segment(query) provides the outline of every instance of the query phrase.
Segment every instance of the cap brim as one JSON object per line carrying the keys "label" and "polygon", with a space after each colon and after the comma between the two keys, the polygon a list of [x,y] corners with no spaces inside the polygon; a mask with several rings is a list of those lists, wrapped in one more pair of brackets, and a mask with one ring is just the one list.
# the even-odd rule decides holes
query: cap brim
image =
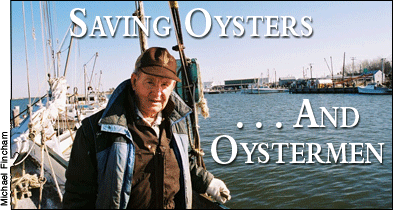
{"label": "cap brim", "polygon": [[160,66],[149,66],[145,67],[139,68],[143,73],[150,75],[162,77],[172,79],[178,82],[182,81],[170,70],[165,68],[164,68]]}

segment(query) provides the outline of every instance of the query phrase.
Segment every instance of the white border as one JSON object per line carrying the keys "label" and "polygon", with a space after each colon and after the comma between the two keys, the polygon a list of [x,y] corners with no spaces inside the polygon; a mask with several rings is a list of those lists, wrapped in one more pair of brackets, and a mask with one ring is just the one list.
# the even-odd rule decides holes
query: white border
{"label": "white border", "polygon": [[[6,168],[0,167],[0,209],[11,209],[10,202],[11,202],[10,195],[11,194],[10,185],[11,180],[9,162],[3,163],[3,157],[9,161],[10,153],[10,128],[9,120],[10,118],[10,89],[11,85],[10,82],[11,78],[10,77],[11,68],[10,64],[11,60],[10,51],[10,36],[11,38],[10,29],[10,1],[1,1],[0,6],[0,12],[2,21],[5,23],[0,36],[1,44],[1,48],[0,61],[1,65],[0,76],[0,84],[1,96],[0,109],[2,113],[0,123],[0,131],[1,141],[0,148],[7,147],[6,150],[1,149],[0,155],[0,159],[1,165]],[[3,182],[7,182],[6,184]]]}

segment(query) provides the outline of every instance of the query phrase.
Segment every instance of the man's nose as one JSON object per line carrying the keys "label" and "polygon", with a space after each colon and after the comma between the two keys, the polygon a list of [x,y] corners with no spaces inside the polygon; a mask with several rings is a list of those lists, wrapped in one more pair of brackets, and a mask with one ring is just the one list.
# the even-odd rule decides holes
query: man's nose
{"label": "man's nose", "polygon": [[159,97],[163,94],[162,93],[163,90],[161,86],[156,84],[156,85],[153,86],[152,92],[155,97]]}

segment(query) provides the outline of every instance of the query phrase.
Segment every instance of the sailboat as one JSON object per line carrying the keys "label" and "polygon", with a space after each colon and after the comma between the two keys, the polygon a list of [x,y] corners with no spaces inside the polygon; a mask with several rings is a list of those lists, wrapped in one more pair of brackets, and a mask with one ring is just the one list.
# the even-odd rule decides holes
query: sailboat
{"label": "sailboat", "polygon": [[[101,110],[106,107],[107,97],[100,92],[90,90],[83,99],[78,98],[77,88],[74,88],[74,94],[67,93],[69,85],[66,79],[66,76],[70,52],[72,48],[73,37],[71,37],[63,75],[55,74],[52,78],[49,73],[47,79],[49,86],[48,93],[32,104],[30,98],[28,107],[25,111],[28,113],[21,123],[12,123],[11,132],[11,149],[10,162],[12,178],[11,183],[11,202],[13,208],[18,208],[18,200],[31,196],[31,188],[39,186],[40,190],[40,200],[37,207],[41,209],[42,199],[42,191],[46,180],[50,180],[56,187],[55,191],[60,199],[58,203],[62,202],[63,189],[65,182],[65,171],[67,167],[74,138],[77,130],[80,126],[83,119]],[[32,161],[40,170],[40,177],[26,173],[25,165],[27,161]],[[54,58],[52,57],[51,63],[60,62],[60,49]],[[14,116],[13,122],[18,121],[19,116]],[[18,171],[19,165],[22,165],[22,172]],[[42,206],[51,207],[47,203]],[[23,2],[23,17],[25,17]],[[49,40],[43,33],[43,38]],[[75,32],[75,26],[71,29]],[[46,2],[43,4],[48,7]]]}
{"label": "sailboat", "polygon": [[[77,130],[80,126],[83,119],[105,108],[107,100],[97,91],[96,91],[88,84],[88,92],[83,95],[78,93],[76,88],[73,94],[67,94],[67,89],[68,85],[64,75],[59,77],[48,78],[49,88],[48,94],[43,98],[42,103],[33,106],[29,106],[29,115],[22,121],[20,125],[12,129],[11,134],[12,147],[11,151],[12,165],[24,164],[27,157],[31,157],[40,165],[41,169],[40,177],[34,179],[40,187],[40,200],[38,206],[40,209],[41,205],[42,189],[46,179],[51,179],[55,186],[55,190],[58,195],[59,200],[49,200],[49,202],[55,202],[61,204],[64,191],[65,177],[65,172],[67,168],[73,141]],[[189,129],[194,140],[194,144],[192,144],[192,150],[197,162],[200,166],[204,166],[202,157],[203,152],[200,148],[199,136],[197,123],[198,121],[197,104],[201,104],[202,114],[206,113],[206,102],[203,97],[203,91],[200,77],[199,66],[195,59],[187,59],[184,54],[184,48],[181,37],[176,46],[181,58],[178,62],[178,69],[182,82],[177,84],[176,91],[194,111],[190,118],[191,126]],[[193,193],[193,208],[207,208],[220,209],[225,207],[209,197],[205,195]],[[29,191],[28,186],[33,184],[27,179],[20,178],[15,180],[12,189],[13,202],[14,208],[17,208],[17,200],[20,199],[20,195]],[[177,36],[181,35],[180,25],[177,2],[170,2],[171,13],[174,20],[177,24]],[[136,12],[141,20],[144,20],[143,3],[138,1],[139,5]],[[141,49],[142,53],[147,47],[146,38],[140,35]],[[44,175],[44,169],[50,173],[50,177]],[[193,87],[188,79],[192,79],[193,84],[199,84]],[[54,208],[53,205],[48,204],[43,207]],[[194,90],[186,90],[191,87]],[[19,184],[24,181],[24,185]]]}
{"label": "sailboat", "polygon": [[284,89],[271,88],[266,84],[264,84],[262,76],[263,75],[262,73],[260,78],[258,78],[258,83],[251,85],[251,84],[249,85],[247,91],[246,89],[246,93],[253,94],[262,94],[273,93],[277,93],[284,92]]}

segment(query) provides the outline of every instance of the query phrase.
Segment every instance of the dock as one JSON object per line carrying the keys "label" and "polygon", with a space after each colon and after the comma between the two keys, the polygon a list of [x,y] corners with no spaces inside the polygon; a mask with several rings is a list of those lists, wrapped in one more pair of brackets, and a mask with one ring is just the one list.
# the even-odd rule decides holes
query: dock
{"label": "dock", "polygon": [[296,88],[293,87],[289,89],[289,92],[295,94],[337,94],[349,94],[358,93],[358,88],[356,87],[346,87],[336,88],[338,87],[332,88],[308,88],[310,87]]}
{"label": "dock", "polygon": [[236,93],[242,91],[239,89],[234,89],[236,90],[230,89],[231,90],[223,89],[219,89],[221,90],[216,90],[204,91],[204,94],[216,94],[231,93]]}

